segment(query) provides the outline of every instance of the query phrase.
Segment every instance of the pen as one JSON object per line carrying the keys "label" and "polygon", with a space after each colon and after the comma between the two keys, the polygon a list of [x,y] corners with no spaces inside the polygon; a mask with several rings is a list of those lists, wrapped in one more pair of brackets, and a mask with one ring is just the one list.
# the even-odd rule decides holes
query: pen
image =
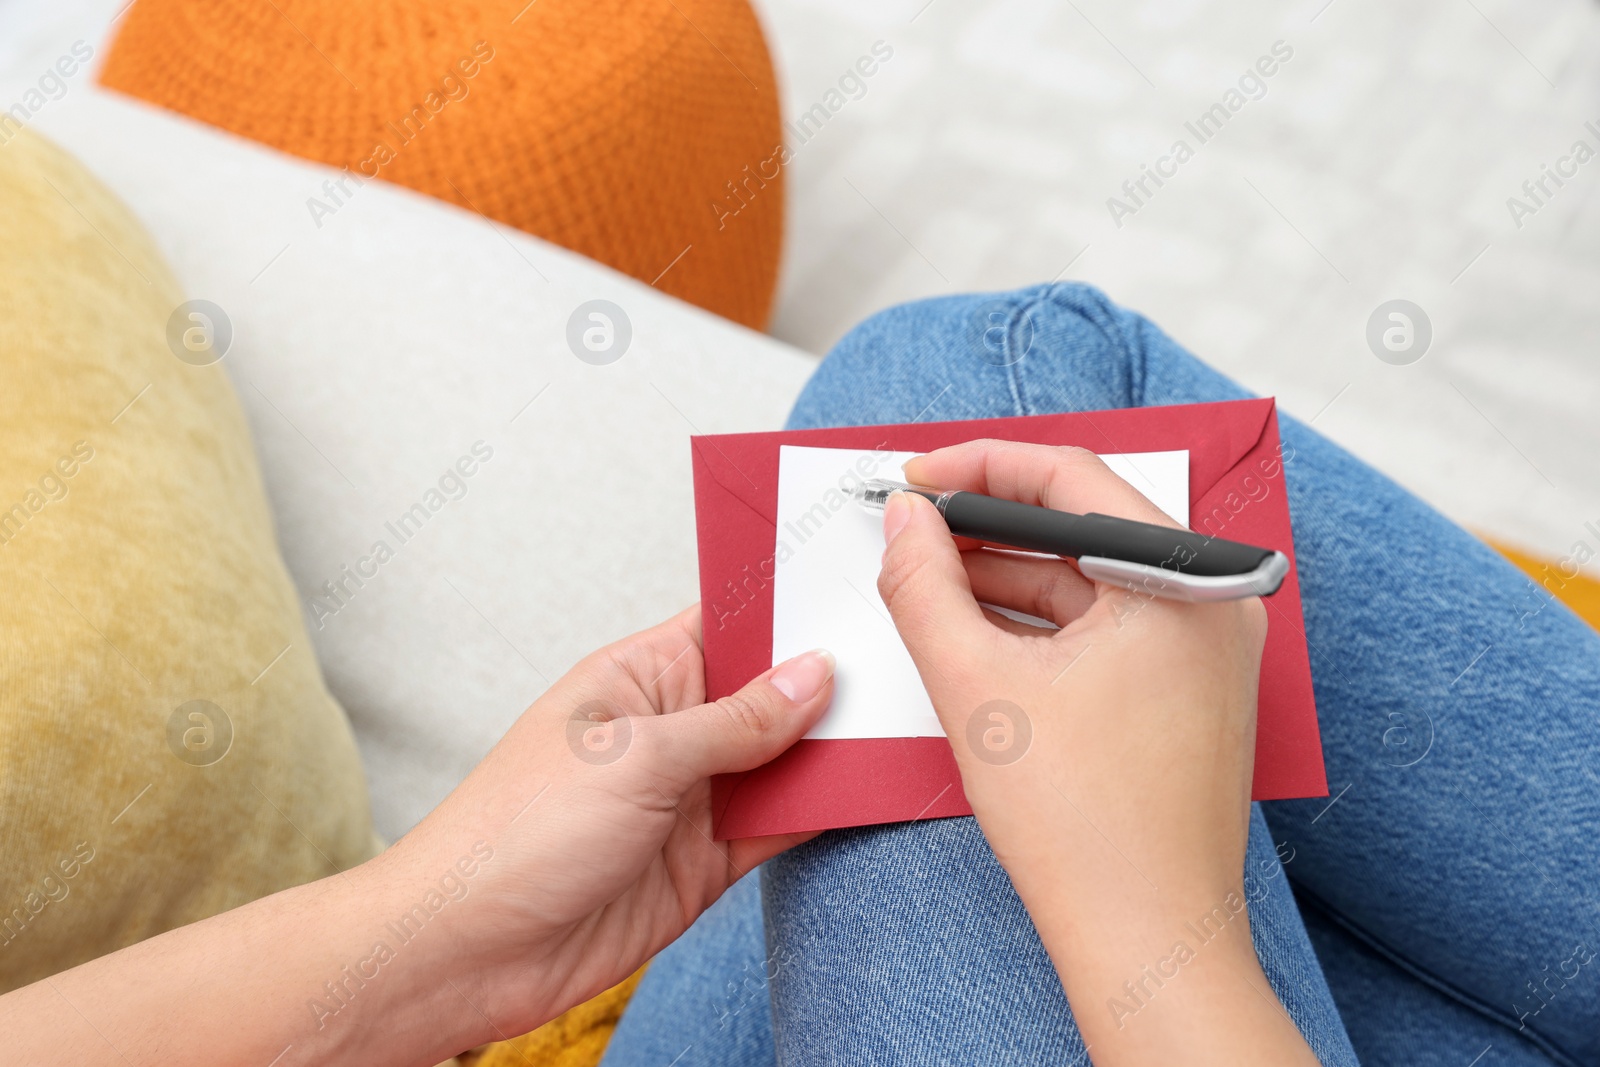
{"label": "pen", "polygon": [[1288,574],[1289,560],[1284,553],[1184,530],[1093,513],[1080,515],[964,491],[950,491],[872,478],[851,493],[867,509],[881,511],[894,491],[921,494],[938,508],[953,535],[1025,550],[1075,558],[1081,573],[1092,579],[1169,599],[1199,602],[1273,595]]}

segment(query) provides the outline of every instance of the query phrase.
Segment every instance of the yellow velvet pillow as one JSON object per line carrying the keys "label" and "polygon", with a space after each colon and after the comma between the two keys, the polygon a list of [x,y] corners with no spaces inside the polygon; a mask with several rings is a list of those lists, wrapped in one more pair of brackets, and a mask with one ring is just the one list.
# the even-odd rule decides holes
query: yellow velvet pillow
{"label": "yellow velvet pillow", "polygon": [[0,990],[8,990],[149,936],[361,862],[376,851],[364,781],[349,724],[324,686],[276,540],[245,420],[222,366],[206,363],[207,320],[174,313],[184,301],[167,267],[130,213],[75,160],[26,130],[0,146],[0,197],[7,229],[0,250],[0,669]]}

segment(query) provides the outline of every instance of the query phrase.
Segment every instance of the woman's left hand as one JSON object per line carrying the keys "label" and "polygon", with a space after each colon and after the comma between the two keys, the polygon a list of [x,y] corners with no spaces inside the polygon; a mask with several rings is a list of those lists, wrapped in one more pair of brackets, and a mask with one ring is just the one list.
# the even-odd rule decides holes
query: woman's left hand
{"label": "woman's left hand", "polygon": [[680,934],[735,881],[761,862],[812,834],[724,841],[712,839],[710,776],[756,768],[784,751],[820,717],[832,697],[832,656],[807,652],[767,672],[733,695],[706,704],[700,609],[695,606],[664,623],[593,653],[542,695],[447,801],[365,872],[387,886],[385,900],[418,900],[447,881],[438,912],[449,945],[443,973],[489,1022],[493,1037],[517,1035],[622,980]]}
{"label": "woman's left hand", "polygon": [[358,1062],[428,1067],[476,1045],[517,1036],[622,980],[680,934],[740,876],[807,834],[720,842],[712,840],[710,776],[755,768],[783,752],[821,716],[833,693],[831,656],[809,652],[768,671],[732,696],[707,704],[698,607],[587,657],[539,698],[446,801],[391,849],[359,867],[280,892],[151,938],[0,997],[8,1062],[69,1063],[103,1060],[108,1044],[124,1063],[187,1067],[222,1062],[290,1065]]}

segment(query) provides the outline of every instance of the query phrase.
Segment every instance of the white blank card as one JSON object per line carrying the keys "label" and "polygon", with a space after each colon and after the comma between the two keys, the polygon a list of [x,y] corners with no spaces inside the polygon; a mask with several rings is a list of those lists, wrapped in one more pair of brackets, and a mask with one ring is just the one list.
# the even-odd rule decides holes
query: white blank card
{"label": "white blank card", "polygon": [[[871,478],[905,480],[900,466],[917,453],[780,446],[773,617],[773,664],[820,646],[838,657],[835,698],[828,712],[806,736],[813,739],[934,736],[944,735],[921,681],[876,589],[883,544],[881,512],[869,511],[847,495],[851,487]],[[1102,455],[1108,465],[1181,525],[1188,525],[1188,451]]]}

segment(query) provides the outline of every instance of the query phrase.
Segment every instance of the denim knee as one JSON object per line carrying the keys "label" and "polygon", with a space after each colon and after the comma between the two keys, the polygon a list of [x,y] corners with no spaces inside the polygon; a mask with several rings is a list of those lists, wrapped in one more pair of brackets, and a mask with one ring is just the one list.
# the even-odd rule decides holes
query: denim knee
{"label": "denim knee", "polygon": [[974,294],[936,298],[892,307],[865,320],[837,343],[804,390],[791,416],[789,428],[996,417],[1135,406],[1141,403],[1145,343],[1150,327],[1140,316],[1117,307],[1095,288],[1077,283],[1059,283],[994,294]]}

